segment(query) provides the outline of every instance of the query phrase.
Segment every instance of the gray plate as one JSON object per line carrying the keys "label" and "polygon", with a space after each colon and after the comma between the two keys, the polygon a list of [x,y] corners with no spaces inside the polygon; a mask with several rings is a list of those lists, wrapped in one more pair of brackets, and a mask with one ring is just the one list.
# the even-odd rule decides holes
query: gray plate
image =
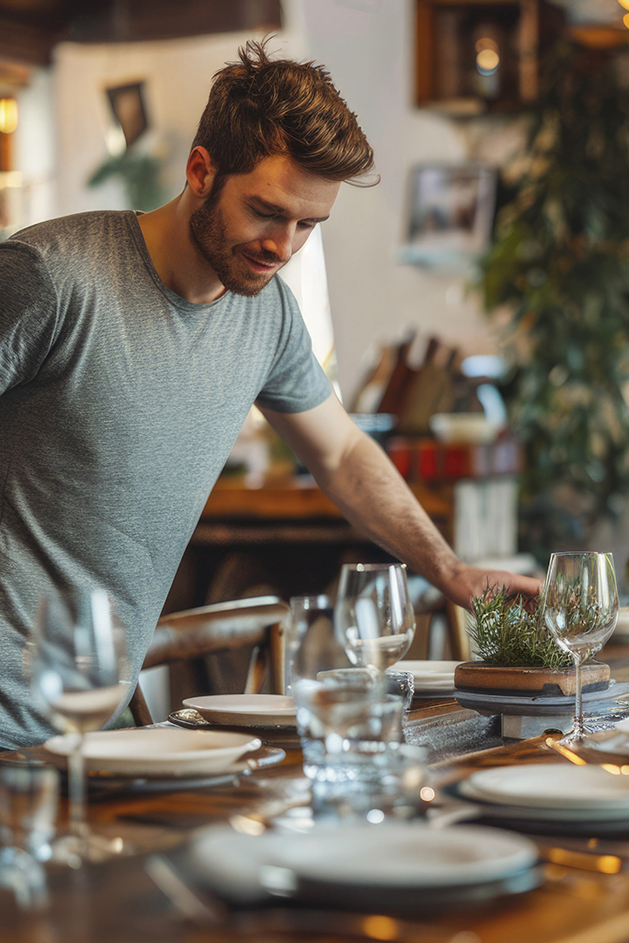
{"label": "gray plate", "polygon": [[[574,709],[575,701],[574,696],[543,697],[492,695],[457,690],[454,695],[457,702],[463,707],[470,708],[487,715],[504,714],[533,716],[538,715],[565,715]],[[616,702],[618,698],[629,694],[629,682],[618,682],[611,680],[607,691],[583,693],[583,703],[588,709],[586,713],[590,716],[602,716],[612,710],[617,711],[618,706]],[[626,711],[629,715],[629,703]]]}

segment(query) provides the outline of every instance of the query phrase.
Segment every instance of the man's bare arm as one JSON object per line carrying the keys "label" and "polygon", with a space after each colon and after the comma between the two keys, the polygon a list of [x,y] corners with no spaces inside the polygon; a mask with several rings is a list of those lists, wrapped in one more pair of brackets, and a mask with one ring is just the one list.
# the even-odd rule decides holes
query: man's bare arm
{"label": "man's bare arm", "polygon": [[460,561],[439,532],[381,448],[353,423],[336,397],[332,396],[321,405],[302,413],[286,414],[263,409],[266,418],[306,465],[321,488],[334,502],[349,521],[374,542],[424,576],[454,602],[469,609],[471,596],[480,595],[487,585],[506,585],[513,591],[529,596],[538,594],[541,588],[539,580],[502,571],[487,571],[469,566]]}

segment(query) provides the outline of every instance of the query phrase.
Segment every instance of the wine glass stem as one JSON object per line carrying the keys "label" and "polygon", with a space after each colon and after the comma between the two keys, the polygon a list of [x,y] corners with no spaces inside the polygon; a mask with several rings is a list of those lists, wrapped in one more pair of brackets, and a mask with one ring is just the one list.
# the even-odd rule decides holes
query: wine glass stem
{"label": "wine glass stem", "polygon": [[573,738],[582,740],[584,736],[584,727],[582,697],[582,659],[580,655],[575,660],[576,677],[575,678],[575,708]]}
{"label": "wine glass stem", "polygon": [[86,841],[88,831],[85,811],[86,807],[86,797],[83,750],[83,734],[81,733],[68,759],[69,771],[69,803],[70,833],[82,842]]}

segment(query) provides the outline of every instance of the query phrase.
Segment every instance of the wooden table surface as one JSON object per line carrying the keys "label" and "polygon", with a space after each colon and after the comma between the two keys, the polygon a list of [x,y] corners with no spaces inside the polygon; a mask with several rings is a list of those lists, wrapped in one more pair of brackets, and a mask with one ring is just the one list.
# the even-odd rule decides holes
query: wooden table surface
{"label": "wooden table surface", "polygon": [[[544,885],[533,891],[480,906],[453,908],[440,915],[399,920],[376,914],[347,918],[340,915],[317,915],[312,925],[294,925],[289,910],[277,908],[260,912],[234,914],[216,926],[187,919],[155,885],[144,867],[154,852],[170,849],[190,836],[196,827],[227,821],[233,814],[268,816],[287,806],[307,801],[307,786],[301,770],[299,750],[289,751],[283,764],[240,779],[239,783],[203,790],[132,796],[124,794],[89,804],[93,827],[134,844],[138,853],[99,865],[89,865],[76,870],[57,866],[49,869],[50,907],[40,914],[20,915],[5,892],[0,897],[0,940],[15,943],[125,943],[234,943],[239,940],[260,943],[320,943],[347,940],[389,940],[404,943],[625,943],[629,938],[629,840],[589,842],[585,839],[545,838],[538,840],[543,859],[562,863],[546,863]],[[458,707],[453,700],[423,702],[409,715],[407,740],[434,744],[430,762],[436,784],[452,781],[475,769],[513,763],[568,763],[548,747],[546,736],[520,742],[502,743],[495,718],[486,718]],[[601,855],[614,856],[619,873],[603,873],[596,868],[606,861]],[[580,852],[579,868],[571,866],[574,851]],[[24,753],[39,756],[42,752],[35,748]],[[16,754],[3,754],[0,759],[15,759]]]}

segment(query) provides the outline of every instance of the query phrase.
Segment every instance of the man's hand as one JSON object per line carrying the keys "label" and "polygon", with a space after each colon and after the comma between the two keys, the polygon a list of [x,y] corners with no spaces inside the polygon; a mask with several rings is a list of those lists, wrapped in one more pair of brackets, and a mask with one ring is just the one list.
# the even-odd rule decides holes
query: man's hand
{"label": "man's hand", "polygon": [[541,594],[543,583],[539,579],[511,573],[507,571],[493,570],[486,570],[461,564],[447,586],[443,590],[450,600],[456,604],[468,610],[471,608],[471,598],[481,596],[488,587],[501,589],[504,585],[510,593],[521,594],[526,602]]}

